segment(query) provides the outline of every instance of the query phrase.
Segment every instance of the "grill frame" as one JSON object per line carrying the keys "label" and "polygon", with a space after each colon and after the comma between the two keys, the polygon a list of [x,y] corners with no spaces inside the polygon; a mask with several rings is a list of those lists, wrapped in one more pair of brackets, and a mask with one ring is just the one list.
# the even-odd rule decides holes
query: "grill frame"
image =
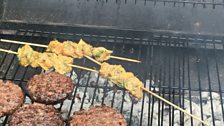
{"label": "grill frame", "polygon": [[[119,46],[123,48],[129,48],[129,46],[137,48],[135,52],[131,58],[135,58],[143,61],[142,65],[130,63],[112,60],[111,63],[114,63],[126,65],[129,71],[132,71],[138,75],[142,81],[146,83],[146,79],[153,80],[164,80],[157,82],[158,86],[152,86],[152,81],[150,81],[150,88],[159,88],[160,90],[158,94],[176,103],[176,99],[180,103],[184,103],[185,92],[189,90],[189,99],[191,104],[193,100],[191,96],[196,92],[200,98],[200,106],[202,109],[202,100],[201,95],[202,91],[209,91],[211,100],[213,99],[211,93],[215,91],[222,97],[224,90],[220,87],[223,87],[220,78],[220,61],[219,63],[217,54],[223,51],[224,47],[223,36],[205,35],[199,35],[179,33],[178,34],[166,32],[154,32],[138,31],[122,30],[99,28],[92,28],[57,26],[26,24],[14,24],[8,25],[6,22],[6,25],[1,25],[1,29],[15,33],[16,34],[5,34],[5,31],[0,36],[1,38],[12,39],[35,42],[45,44],[50,40],[55,38],[63,40],[69,39],[74,40],[78,40],[79,38],[83,38],[89,42],[94,41],[95,45],[110,46],[111,43],[114,49]],[[24,88],[24,84],[32,74],[28,74],[28,71],[34,70],[30,68],[23,68],[18,65],[15,55],[6,55],[5,52],[1,61],[0,59],[0,71],[1,69],[0,79],[5,79],[14,81]],[[214,52],[215,65],[219,90],[213,90],[211,80],[209,68],[209,57],[202,53],[208,51]],[[196,66],[198,89],[192,88],[191,82],[192,76],[190,73],[192,64],[189,50],[201,50],[202,54],[200,51],[192,54],[197,58]],[[205,60],[205,65],[203,66],[207,69],[208,89],[206,90],[202,89],[203,84],[202,80],[205,81],[201,74],[201,66],[200,58]],[[153,124],[154,104],[149,104],[149,125]],[[78,64],[84,66],[90,66],[97,67],[97,66],[85,59],[75,62]],[[0,44],[0,46],[13,50],[14,50],[20,46],[13,44]],[[174,120],[173,115],[174,109],[169,105],[170,117],[170,121],[169,125],[173,125]],[[163,117],[162,115],[164,110],[159,110],[159,116],[158,124],[163,126]],[[85,72],[81,70],[77,70],[78,76],[78,83],[77,87],[81,87],[79,84],[80,78]],[[222,99],[221,97],[222,113],[222,117],[224,120],[223,103]],[[169,57],[164,57],[164,52],[169,52],[173,50],[174,51],[168,54]],[[163,63],[156,65],[161,59],[166,59]],[[71,110],[75,102],[73,97],[72,103],[69,109]],[[127,56],[125,51],[121,51],[121,56]],[[35,48],[34,49],[39,51],[43,51],[43,48]],[[37,68],[34,73],[39,73],[41,69]],[[83,109],[84,96],[82,99],[82,104],[80,109]],[[140,126],[144,115],[142,112],[141,115]],[[181,113],[181,119],[183,125],[183,119],[185,116]],[[7,116],[3,124],[4,126],[9,118]],[[168,85],[159,85],[167,81],[168,81]],[[113,108],[115,92],[113,98],[111,105]],[[164,106],[164,102],[159,101],[159,105]],[[212,115],[214,118],[214,108],[212,108]],[[130,109],[133,110],[134,104],[133,102]],[[123,97],[128,94],[123,91]],[[123,105],[122,103],[120,112],[122,113]],[[154,102],[155,98],[148,97]],[[218,49],[215,47],[222,45],[222,47]],[[84,92],[90,87],[87,85]],[[184,107],[184,104],[179,104],[179,106]],[[137,66],[132,70],[131,66]],[[142,103],[142,111],[143,113],[144,107]],[[130,119],[132,118],[132,112],[131,110]],[[178,77],[176,79],[176,72],[178,73]],[[144,94],[143,102],[144,104],[145,96]],[[131,121],[127,122],[131,126]],[[179,69],[182,65],[183,70]],[[14,63],[16,67],[12,68]],[[99,81],[99,75],[96,80]],[[91,103],[94,104],[94,98]],[[110,40],[114,38],[114,42]],[[188,81],[184,81],[187,77]],[[174,80],[178,79],[178,83]],[[63,102],[59,109],[63,106]],[[203,114],[203,110],[201,110],[202,116]],[[215,124],[215,120],[213,120],[213,124]],[[89,80],[90,75],[88,78],[87,84]],[[183,87],[188,84],[188,87]],[[159,67],[158,70],[155,66]],[[108,83],[106,82],[106,88]],[[76,95],[77,89],[76,89],[75,93]],[[69,116],[71,114],[69,110]],[[19,71],[23,73],[18,73]],[[102,100],[103,105],[104,100]],[[185,75],[187,76],[180,76]]]}

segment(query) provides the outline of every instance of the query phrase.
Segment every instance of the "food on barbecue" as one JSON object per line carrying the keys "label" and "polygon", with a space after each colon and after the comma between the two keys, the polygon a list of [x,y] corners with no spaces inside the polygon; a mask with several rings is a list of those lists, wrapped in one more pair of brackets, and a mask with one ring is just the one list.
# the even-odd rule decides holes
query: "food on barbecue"
{"label": "food on barbecue", "polygon": [[38,67],[39,67],[39,63],[37,61],[40,57],[41,55],[42,57],[41,53],[34,51],[30,61],[31,61],[31,65],[30,63],[31,67],[35,68]]}
{"label": "food on barbecue", "polygon": [[144,87],[143,83],[136,77],[135,77],[133,73],[129,72],[126,72],[124,68],[120,65],[111,65],[105,62],[101,64],[100,75],[105,78],[107,78],[117,85],[118,86],[126,89],[130,94],[134,96],[138,99],[141,99],[143,96],[143,92],[141,88],[142,87]]}
{"label": "food on barbecue", "polygon": [[70,122],[69,121],[70,126],[127,126],[127,123],[125,119],[121,113],[120,113],[116,110],[110,107],[104,106],[96,106],[98,107],[93,107],[86,111],[82,111],[75,113],[75,114],[72,118]]}
{"label": "food on barbecue", "polygon": [[41,54],[40,54],[38,59],[35,61],[34,62],[35,64],[39,64],[37,65],[39,66],[45,70],[48,70],[53,67],[53,61],[52,63],[51,57],[54,57],[52,56],[57,54],[49,53],[43,53]]}
{"label": "food on barbecue", "polygon": [[60,54],[58,55],[54,53],[40,53],[35,51],[28,45],[24,45],[23,47],[18,49],[18,58],[20,62],[21,65],[26,67],[29,65],[30,65],[35,68],[36,67],[40,67],[44,69],[44,70],[48,70],[53,67],[54,67],[56,71],[62,74],[64,74],[70,72],[72,69],[72,67],[68,65],[71,64],[73,64],[73,59],[70,57],[64,56]]}
{"label": "food on barbecue", "polygon": [[77,53],[73,53],[77,50],[77,46],[78,44],[71,41],[65,41],[62,43],[60,44],[63,44],[63,51],[62,55],[69,56],[75,58],[79,58],[84,57],[82,56],[80,57],[78,51]]}
{"label": "food on barbecue", "polygon": [[92,46],[88,44],[84,41],[81,39],[80,40],[78,44],[78,47],[77,48],[82,50],[83,54],[91,57],[92,55],[92,51],[93,47]]}
{"label": "food on barbecue", "polygon": [[112,51],[107,49],[103,47],[95,47],[95,48],[85,42],[84,40],[80,39],[80,40],[78,44],[74,42],[70,41],[65,41],[62,43],[57,40],[50,41],[50,42],[46,51],[46,52],[50,52],[67,56],[75,58],[82,58],[86,55],[87,56],[93,57],[92,56],[98,61],[102,62],[106,60],[110,59],[110,55],[112,54]]}
{"label": "food on barbecue", "polygon": [[97,61],[102,62],[106,60],[109,60],[110,59],[110,55],[111,55],[113,51],[109,50],[105,49],[107,48],[101,47],[97,47],[92,49],[94,50],[92,52],[94,57]]}
{"label": "food on barbecue", "polygon": [[72,67],[68,65],[73,63],[73,59],[72,58],[60,55],[57,55],[53,53],[42,53],[41,55],[40,53],[40,57],[34,62],[37,62],[38,65],[45,70],[49,70],[50,68],[54,67],[56,71],[62,74],[64,74],[70,72],[72,69]]}
{"label": "food on barbecue", "polygon": [[22,105],[24,101],[24,96],[22,91],[21,88],[12,82],[10,81],[2,82],[4,81],[0,80],[0,117],[4,117],[3,116],[11,114],[21,106],[22,106]]}
{"label": "food on barbecue", "polygon": [[74,86],[73,82],[72,82],[71,78],[68,77],[64,75],[60,74],[56,72],[53,72],[49,73],[43,73],[38,75],[32,76],[34,77],[29,80],[27,84],[27,89],[30,96],[33,101],[41,103],[50,104],[54,104],[59,103],[66,99],[72,93]]}
{"label": "food on barbecue", "polygon": [[[36,60],[39,56],[39,53],[35,51],[33,51],[33,49],[28,45],[24,45],[23,47],[18,49],[18,58],[20,62],[21,65],[26,67]],[[35,64],[34,66],[36,66]]]}
{"label": "food on barbecue", "polygon": [[16,111],[13,114],[11,119],[9,123],[9,126],[63,126],[63,120],[60,114],[54,107],[50,105],[47,105],[35,103],[33,104],[27,104],[20,108]]}
{"label": "food on barbecue", "polygon": [[54,52],[56,54],[63,54],[63,44],[57,40],[54,40],[50,42],[47,49],[48,52]]}
{"label": "food on barbecue", "polygon": [[60,54],[65,56],[69,56],[75,58],[79,58],[77,54],[74,53],[77,47],[77,43],[75,43],[71,41],[65,41],[62,43],[57,40],[53,40],[52,42],[51,40],[46,51],[48,52],[52,52],[56,54]]}

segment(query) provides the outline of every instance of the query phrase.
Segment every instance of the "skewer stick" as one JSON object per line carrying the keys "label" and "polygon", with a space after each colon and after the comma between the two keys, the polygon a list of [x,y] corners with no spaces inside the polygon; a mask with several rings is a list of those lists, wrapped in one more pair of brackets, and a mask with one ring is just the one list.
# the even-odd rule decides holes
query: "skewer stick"
{"label": "skewer stick", "polygon": [[[93,69],[88,68],[81,66],[77,65],[67,64],[72,67],[81,69],[89,71],[98,73],[98,71]],[[18,55],[18,53],[14,51],[3,49],[0,48],[0,51],[3,52],[14,54]]]}
{"label": "skewer stick", "polygon": [[4,49],[0,49],[1,52],[5,52],[13,54],[17,54],[16,55],[19,53],[13,51]]}
{"label": "skewer stick", "polygon": [[41,44],[30,43],[18,41],[10,40],[4,39],[0,39],[1,42],[11,43],[18,44],[25,44],[23,45],[27,44],[32,46],[41,47],[47,48],[49,46]]}
{"label": "skewer stick", "polygon": [[199,121],[207,126],[211,126],[210,125],[209,123],[204,121],[200,118],[183,109],[169,101],[160,96],[153,92],[144,87],[140,87],[143,88],[141,89],[147,92],[157,98],[161,100],[170,105],[179,110],[187,115],[188,115],[195,119]]}
{"label": "skewer stick", "polygon": [[99,65],[101,65],[101,63],[91,57],[90,57],[86,55],[85,56],[86,58],[94,62]]}
{"label": "skewer stick", "polygon": [[99,71],[88,68],[76,65],[69,64],[69,66],[76,68],[77,68],[89,71],[93,72],[98,73],[98,72]]}
{"label": "skewer stick", "polygon": [[[33,46],[42,47],[47,48],[48,46],[47,45],[32,43],[25,42],[10,40],[4,39],[0,39],[1,42],[11,43],[18,44],[27,44]],[[141,61],[133,59],[126,58],[122,57],[114,56],[110,56],[110,58],[122,60],[133,62],[140,63]],[[91,61],[95,62],[96,64],[96,60],[94,59],[90,59]],[[88,57],[86,56],[85,56],[86,58]],[[89,56],[88,58],[89,60]],[[93,61],[94,60],[95,60],[95,61]]]}
{"label": "skewer stick", "polygon": [[110,58],[122,60],[128,61],[132,62],[141,63],[141,61],[133,59],[126,58],[122,57],[114,56],[110,56]]}

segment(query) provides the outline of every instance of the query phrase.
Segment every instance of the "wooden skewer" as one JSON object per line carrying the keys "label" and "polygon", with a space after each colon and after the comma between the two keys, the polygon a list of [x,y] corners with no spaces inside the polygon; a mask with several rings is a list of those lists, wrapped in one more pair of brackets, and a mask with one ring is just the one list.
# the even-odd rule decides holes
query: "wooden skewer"
{"label": "wooden skewer", "polygon": [[[1,42],[11,43],[18,44],[27,44],[33,46],[42,47],[47,48],[48,46],[47,45],[32,43],[25,42],[10,40],[4,39],[0,39]],[[141,61],[133,59],[126,58],[122,57],[114,56],[110,56],[110,58],[112,58],[122,60],[133,62],[140,63]],[[96,63],[95,60],[96,61],[94,58],[93,60],[90,60]],[[85,56],[86,58],[90,56]],[[94,59],[95,61],[93,61]]]}
{"label": "wooden skewer", "polygon": [[199,121],[207,126],[211,126],[210,125],[209,123],[204,121],[200,118],[183,109],[169,101],[160,96],[153,92],[144,87],[140,87],[143,88],[141,89],[147,92],[157,98],[172,106],[177,109],[186,114]]}
{"label": "wooden skewer", "polygon": [[47,48],[49,46],[41,44],[30,43],[18,41],[10,40],[4,39],[0,39],[1,42],[11,43],[18,44],[25,44],[23,45],[27,44],[32,46],[41,47]]}
{"label": "wooden skewer", "polygon": [[69,66],[76,68],[77,68],[89,71],[93,72],[98,73],[98,72],[99,71],[88,68],[76,65],[69,64]]}
{"label": "wooden skewer", "polygon": [[[143,88],[141,89],[147,92],[157,98],[163,101],[169,105],[170,105],[184,113],[199,121],[207,126],[210,126],[210,124],[202,120],[198,117],[192,114],[176,105],[160,96],[144,87],[140,87]],[[33,46],[46,47],[48,46],[39,44],[28,43],[15,41],[9,40],[4,40],[5,43],[6,41],[9,42],[19,44],[28,44]],[[82,69],[93,72],[100,73],[97,71],[89,68],[81,67],[83,66],[73,65],[69,65],[76,68]],[[19,53],[10,50],[0,49],[0,51],[14,54],[18,54]],[[85,57],[96,63],[99,65],[101,65],[101,63],[95,60],[88,56]],[[3,40],[2,38],[1,41]]]}
{"label": "wooden skewer", "polygon": [[[98,71],[93,69],[87,68],[82,66],[71,64],[67,64],[72,67],[81,69],[89,71],[98,73]],[[1,52],[5,52],[18,55],[18,53],[14,51],[3,49],[0,48],[0,49]]]}
{"label": "wooden skewer", "polygon": [[17,54],[16,55],[19,53],[13,51],[4,49],[0,49],[1,52],[5,52],[13,54]]}
{"label": "wooden skewer", "polygon": [[86,58],[94,62],[99,65],[101,65],[101,63],[91,57],[87,56],[85,56]]}
{"label": "wooden skewer", "polygon": [[116,56],[112,56],[111,54],[110,58],[112,58],[122,60],[128,61],[132,62],[141,63],[141,61],[133,59],[125,58]]}

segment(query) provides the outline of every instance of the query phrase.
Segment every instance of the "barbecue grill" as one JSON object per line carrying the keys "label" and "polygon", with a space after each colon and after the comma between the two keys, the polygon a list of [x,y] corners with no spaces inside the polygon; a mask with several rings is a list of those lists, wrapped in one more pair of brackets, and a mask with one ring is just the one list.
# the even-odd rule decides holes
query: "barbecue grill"
{"label": "barbecue grill", "polygon": [[[25,0],[21,1],[11,0],[4,0],[0,2],[0,39],[8,39],[43,44],[47,45],[49,41],[53,39],[77,41],[82,38],[89,43],[95,46],[103,46],[114,51],[114,55],[140,60],[143,62],[139,64],[111,59],[109,63],[116,64],[120,64],[130,71],[134,72],[147,88],[155,92],[161,96],[196,115],[215,126],[219,126],[224,125],[223,95],[224,91],[224,50],[224,28],[222,24],[224,20],[223,9],[224,5],[224,1],[220,0],[117,0],[75,1],[53,0],[43,1]],[[145,93],[143,99],[138,102],[130,100],[127,92],[120,88],[115,86],[111,86],[110,82],[99,77],[99,75],[77,69],[74,70],[70,75],[77,83],[74,92],[70,99],[56,106],[62,113],[67,113],[63,115],[66,125],[73,111],[77,111],[87,108],[92,105],[103,104],[116,108],[124,115],[130,126],[155,126],[200,125],[197,121],[167,105],[163,102]],[[21,86],[26,93],[25,85],[32,76],[41,72],[40,68],[35,69],[30,67],[25,68],[20,66],[15,55],[0,52],[0,79],[13,81],[20,86]],[[86,66],[92,68],[99,68],[99,66],[86,59],[75,60],[75,64]],[[2,48],[16,51],[21,45],[5,43],[0,43],[0,48]],[[7,116],[0,119],[0,125],[6,126],[11,116]],[[34,47],[35,50],[43,52],[44,48],[38,47]],[[29,102],[28,95],[26,102]]]}

